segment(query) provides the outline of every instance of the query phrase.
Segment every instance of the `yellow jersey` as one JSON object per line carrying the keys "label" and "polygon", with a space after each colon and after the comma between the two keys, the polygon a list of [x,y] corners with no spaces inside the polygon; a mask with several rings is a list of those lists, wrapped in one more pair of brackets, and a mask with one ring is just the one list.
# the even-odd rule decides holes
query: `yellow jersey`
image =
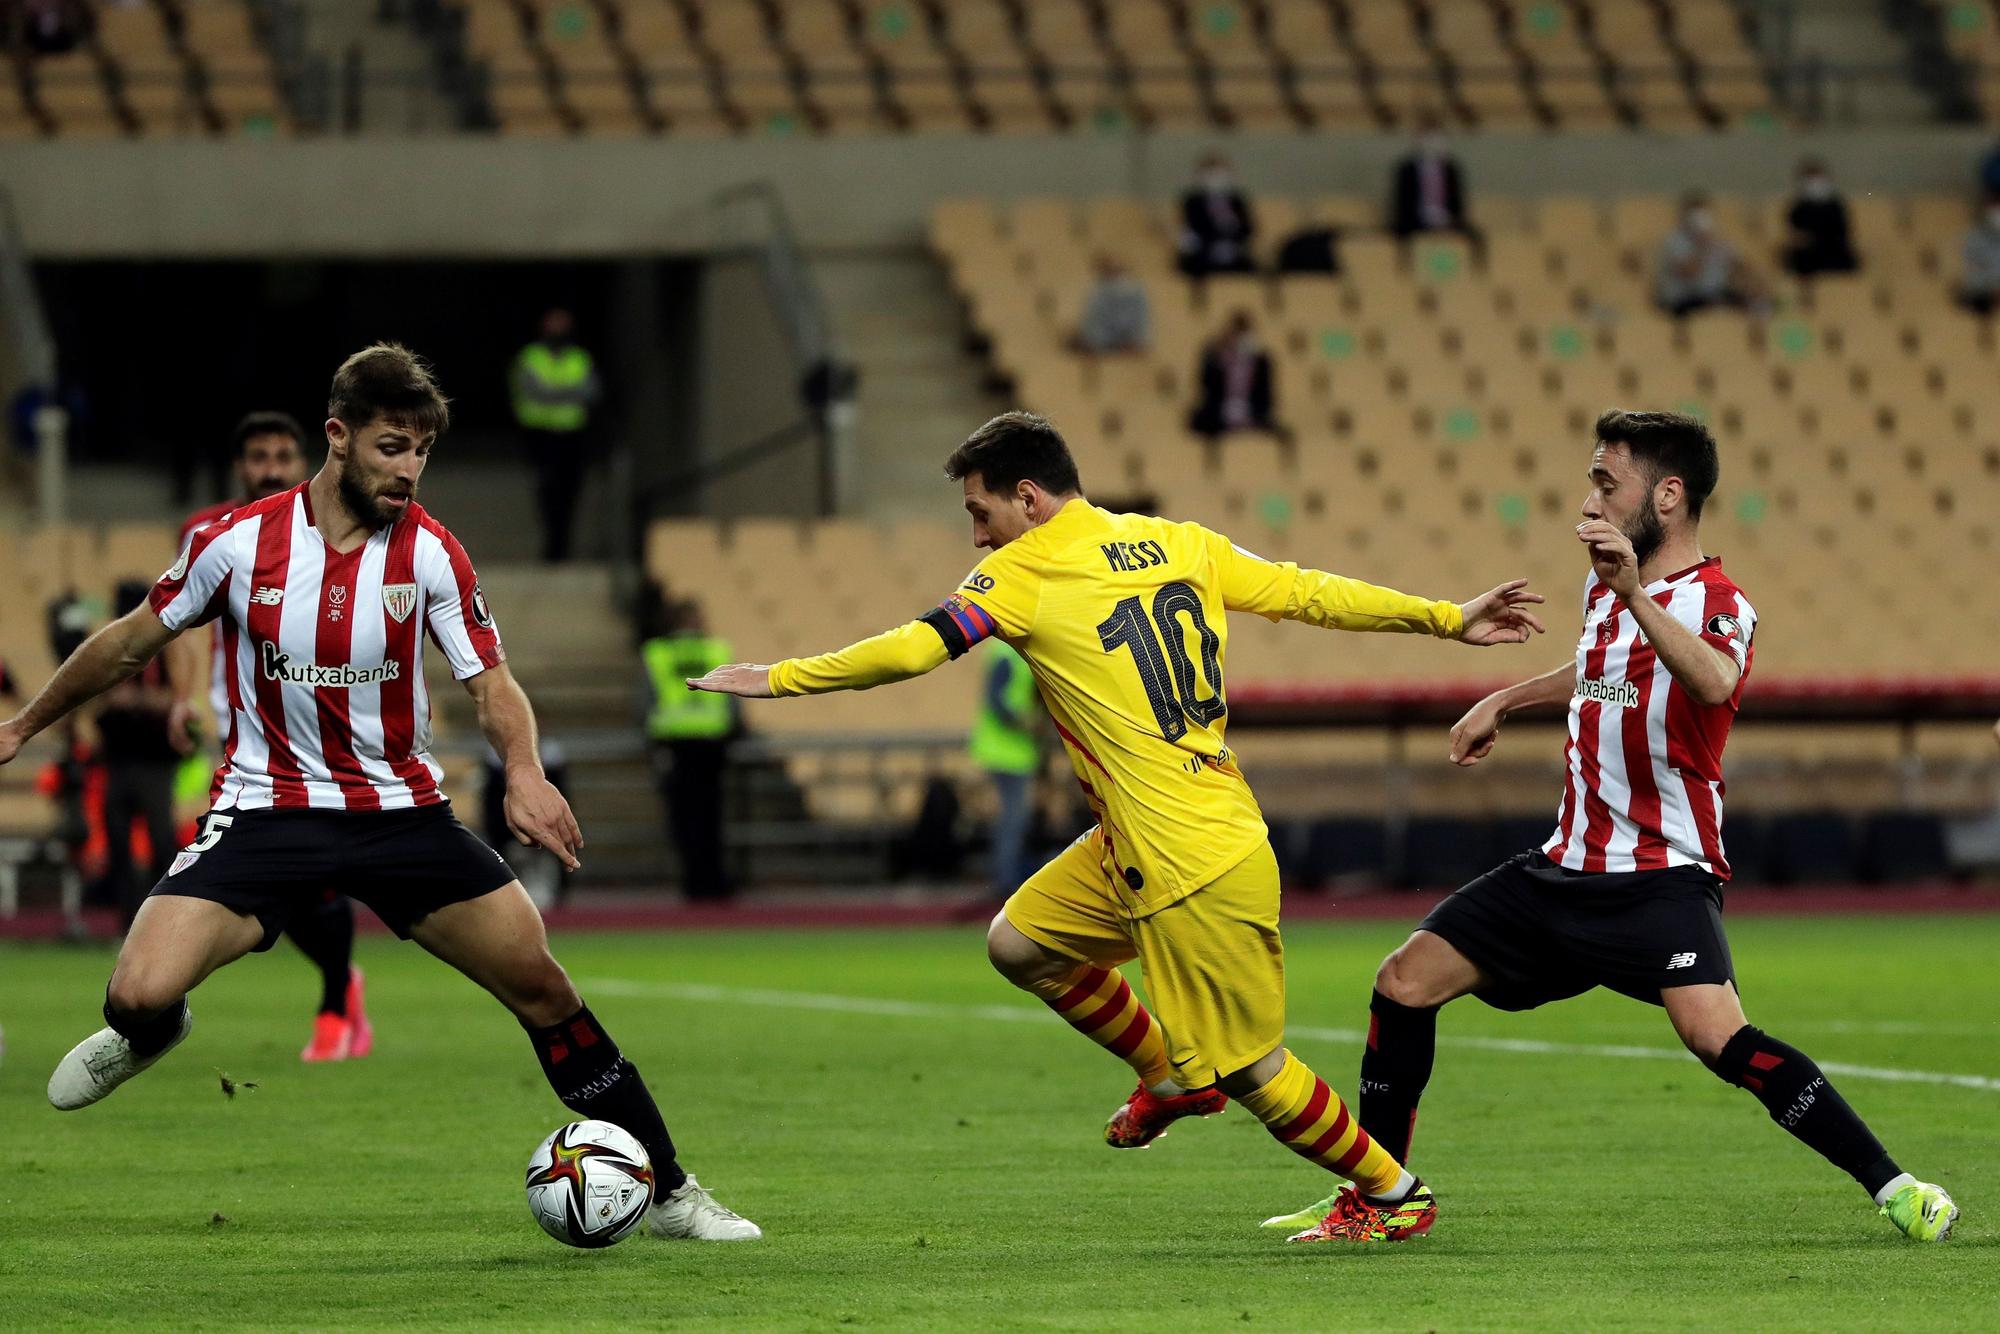
{"label": "yellow jersey", "polygon": [[1237,610],[1333,628],[1458,636],[1463,624],[1459,608],[1247,553],[1202,525],[1101,510],[1080,497],[979,563],[947,601],[917,621],[834,653],[777,663],[769,673],[774,696],[871,687],[927,672],[992,636],[1004,640],[1024,657],[1100,825],[1106,886],[1133,918],[1169,906],[1229,871],[1268,837],[1260,809],[1226,742],[1226,611]]}

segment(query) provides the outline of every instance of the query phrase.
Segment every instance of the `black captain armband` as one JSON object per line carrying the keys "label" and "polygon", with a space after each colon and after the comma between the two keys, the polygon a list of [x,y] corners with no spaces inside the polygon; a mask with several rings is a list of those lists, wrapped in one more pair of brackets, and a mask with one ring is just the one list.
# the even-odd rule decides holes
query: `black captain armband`
{"label": "black captain armband", "polygon": [[955,660],[975,645],[996,632],[997,626],[992,617],[982,608],[959,595],[954,595],[918,618],[937,632],[944,644],[949,659]]}
{"label": "black captain armband", "polygon": [[943,641],[949,659],[954,660],[969,651],[970,645],[964,632],[943,607],[936,607],[917,618],[935,630]]}

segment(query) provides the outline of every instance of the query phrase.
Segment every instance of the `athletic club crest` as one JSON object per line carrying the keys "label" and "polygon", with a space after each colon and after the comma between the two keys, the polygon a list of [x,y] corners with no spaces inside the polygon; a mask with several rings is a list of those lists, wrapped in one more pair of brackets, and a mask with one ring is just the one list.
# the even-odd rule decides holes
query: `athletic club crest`
{"label": "athletic club crest", "polygon": [[388,615],[398,624],[406,622],[413,612],[417,601],[416,585],[412,583],[386,584],[382,587],[383,606]]}

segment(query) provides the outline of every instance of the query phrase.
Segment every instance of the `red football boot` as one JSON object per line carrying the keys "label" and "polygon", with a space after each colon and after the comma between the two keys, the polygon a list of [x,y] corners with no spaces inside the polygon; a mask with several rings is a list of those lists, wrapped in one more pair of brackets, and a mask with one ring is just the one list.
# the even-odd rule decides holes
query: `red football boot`
{"label": "red football boot", "polygon": [[350,975],[346,998],[346,1013],[352,1029],[348,1054],[349,1059],[357,1059],[367,1056],[372,1049],[372,1027],[367,1018],[365,1007],[365,978],[358,966],[350,966]]}
{"label": "red football boot", "polygon": [[351,1049],[352,1026],[347,1018],[330,1012],[321,1012],[316,1017],[312,1040],[300,1053],[303,1062],[327,1062],[347,1059]]}
{"label": "red football boot", "polygon": [[1208,1117],[1222,1112],[1229,1099],[1217,1089],[1199,1090],[1168,1098],[1157,1097],[1142,1083],[1108,1121],[1105,1131],[1105,1141],[1110,1147],[1125,1149],[1146,1147],[1162,1136],[1173,1122],[1188,1116]]}
{"label": "red football boot", "polygon": [[1425,1235],[1436,1222],[1437,1206],[1432,1192],[1419,1180],[1410,1195],[1397,1204],[1379,1204],[1362,1197],[1354,1186],[1343,1187],[1337,1195],[1332,1209],[1315,1226],[1288,1238],[1292,1242],[1343,1241],[1356,1242],[1394,1242],[1412,1240]]}

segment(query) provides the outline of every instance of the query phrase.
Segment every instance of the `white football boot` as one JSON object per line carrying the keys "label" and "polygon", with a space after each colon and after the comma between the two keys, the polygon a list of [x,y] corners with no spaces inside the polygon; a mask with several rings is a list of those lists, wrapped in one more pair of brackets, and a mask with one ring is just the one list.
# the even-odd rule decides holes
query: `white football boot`
{"label": "white football boot", "polygon": [[161,1051],[145,1059],[135,1058],[128,1040],[108,1026],[81,1042],[66,1055],[50,1077],[47,1092],[50,1103],[59,1110],[76,1110],[100,1101],[125,1082],[151,1066],[186,1038],[192,1027],[191,1011],[184,1008],[180,1029]]}
{"label": "white football boot", "polygon": [[657,1201],[649,1211],[646,1226],[652,1236],[668,1239],[691,1239],[713,1241],[759,1240],[763,1234],[758,1226],[718,1203],[691,1175],[679,1189]]}

